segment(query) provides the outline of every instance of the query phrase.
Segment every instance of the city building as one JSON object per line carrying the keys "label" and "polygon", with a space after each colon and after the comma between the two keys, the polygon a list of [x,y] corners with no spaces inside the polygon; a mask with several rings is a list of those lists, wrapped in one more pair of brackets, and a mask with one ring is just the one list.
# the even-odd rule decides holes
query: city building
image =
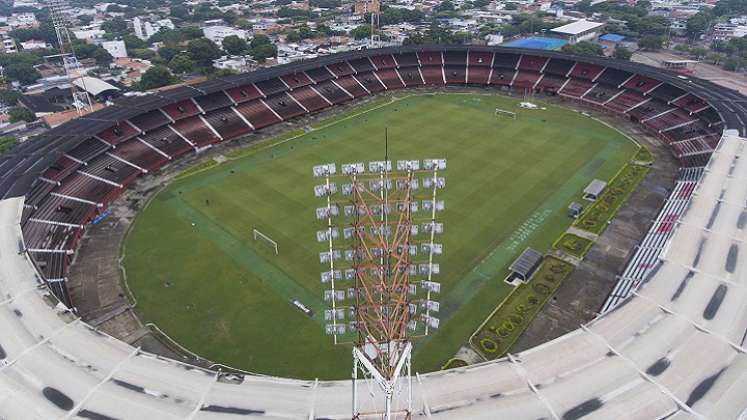
{"label": "city building", "polygon": [[227,26],[217,25],[215,26],[207,26],[202,28],[204,36],[208,39],[217,44],[222,46],[223,39],[229,36],[236,36],[242,39],[247,39],[247,31]]}
{"label": "city building", "polygon": [[45,41],[41,40],[36,40],[32,39],[24,42],[20,42],[20,44],[23,50],[29,50],[44,49],[48,48],[48,45]]}
{"label": "city building", "polygon": [[376,13],[380,12],[380,0],[356,0],[354,4],[354,15],[361,16],[367,13]]}
{"label": "city building", "polygon": [[127,52],[125,43],[121,40],[116,40],[114,41],[103,41],[101,45],[114,59],[127,57]]}
{"label": "city building", "polygon": [[713,30],[713,41],[727,41],[734,38],[739,38],[744,37],[747,33],[747,25],[742,25],[730,23],[723,23],[714,25]]}
{"label": "city building", "polygon": [[168,29],[175,29],[175,26],[170,19],[163,19],[152,21],[144,17],[135,17],[133,20],[134,31],[136,36],[142,40],[146,40],[163,28]]}
{"label": "city building", "polygon": [[549,30],[551,34],[560,38],[567,40],[569,44],[574,44],[580,41],[587,41],[595,39],[605,23],[601,23],[584,20],[581,20]]}
{"label": "city building", "polygon": [[13,53],[17,52],[17,47],[14,40],[11,38],[3,38],[1,42],[2,50],[3,53]]}

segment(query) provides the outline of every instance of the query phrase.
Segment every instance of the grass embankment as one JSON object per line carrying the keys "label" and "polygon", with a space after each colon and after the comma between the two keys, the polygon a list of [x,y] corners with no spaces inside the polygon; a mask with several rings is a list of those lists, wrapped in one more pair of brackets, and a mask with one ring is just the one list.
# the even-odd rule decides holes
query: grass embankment
{"label": "grass embankment", "polygon": [[540,267],[527,283],[519,285],[494,312],[475,333],[470,340],[473,349],[488,360],[496,359],[504,355],[522,334],[547,301],[573,269],[572,265],[553,257],[547,256]]}
{"label": "grass embankment", "polygon": [[569,233],[565,233],[554,243],[554,248],[565,252],[578,258],[582,258],[586,254],[593,244],[593,241],[589,239],[581,237],[577,235]]}
{"label": "grass embankment", "polygon": [[589,207],[584,211],[574,224],[576,226],[596,234],[602,233],[608,224],[631,193],[648,172],[650,168],[630,163],[620,171],[608,185],[600,197]]}

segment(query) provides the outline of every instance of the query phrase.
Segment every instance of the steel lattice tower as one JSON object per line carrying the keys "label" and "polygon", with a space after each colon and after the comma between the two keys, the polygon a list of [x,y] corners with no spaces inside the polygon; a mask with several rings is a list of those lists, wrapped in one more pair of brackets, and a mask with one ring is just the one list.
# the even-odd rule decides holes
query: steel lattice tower
{"label": "steel lattice tower", "polygon": [[[317,218],[327,222],[326,230],[317,231],[317,239],[328,244],[328,250],[320,254],[321,263],[329,264],[329,270],[322,273],[322,282],[331,284],[332,289],[325,291],[325,300],[331,304],[325,315],[327,333],[334,336],[335,344],[340,336],[353,346],[353,389],[352,418],[410,419],[412,414],[411,339],[428,334],[430,328],[438,328],[438,319],[430,315],[439,309],[438,302],[431,301],[431,293],[440,291],[440,284],[431,280],[439,272],[438,264],[433,263],[434,255],[441,254],[442,246],[434,242],[436,233],[441,233],[444,227],[436,221],[436,212],[444,208],[443,201],[437,201],[437,191],[445,186],[445,178],[437,176],[439,171],[445,169],[446,162],[442,159],[423,160],[423,168],[418,160],[400,160],[393,171],[391,160],[369,162],[367,172],[363,163],[345,164],[338,176],[334,163],[314,167],[314,175],[325,178],[325,183],[314,188],[317,197],[326,197],[327,207],[317,208]],[[383,401],[374,402],[372,411],[362,411],[358,393],[359,378],[376,385]],[[343,200],[335,200],[337,185],[332,179],[346,180],[341,189]],[[344,322],[346,315],[352,320],[348,323]],[[347,287],[341,287],[346,281],[351,284]]]}
{"label": "steel lattice tower", "polygon": [[83,77],[82,68],[75,54],[72,38],[68,28],[70,13],[70,8],[68,0],[47,0],[46,4],[50,10],[50,14],[57,38],[59,54],[56,56],[49,56],[46,58],[60,57],[62,61],[68,80],[71,85],[71,89],[74,105],[80,115],[85,108],[92,112],[92,105],[90,97],[85,89],[85,80],[82,81],[84,87],[83,92],[78,91],[73,84],[73,81]]}

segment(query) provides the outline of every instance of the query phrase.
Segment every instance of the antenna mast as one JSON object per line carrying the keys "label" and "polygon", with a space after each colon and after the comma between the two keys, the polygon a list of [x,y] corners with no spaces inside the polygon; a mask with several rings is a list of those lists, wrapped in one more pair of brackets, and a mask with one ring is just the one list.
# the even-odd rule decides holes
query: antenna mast
{"label": "antenna mast", "polygon": [[76,79],[80,79],[86,74],[81,74],[83,70],[75,54],[72,37],[68,28],[70,14],[70,6],[67,0],[47,0],[47,4],[49,8],[58,43],[59,57],[61,57],[67,78],[71,86],[71,91],[73,99],[73,103],[77,110],[79,115],[82,115],[84,109],[92,111],[92,103],[85,86],[85,80],[82,79],[83,88],[82,92],[77,89],[73,83]]}

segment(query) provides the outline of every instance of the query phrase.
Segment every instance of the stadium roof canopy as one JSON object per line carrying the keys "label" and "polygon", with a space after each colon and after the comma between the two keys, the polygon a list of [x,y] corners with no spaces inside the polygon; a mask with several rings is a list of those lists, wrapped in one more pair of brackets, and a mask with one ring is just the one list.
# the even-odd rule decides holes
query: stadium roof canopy
{"label": "stadium roof canopy", "polygon": [[93,96],[97,96],[102,93],[108,91],[116,91],[120,89],[111,84],[100,79],[88,76],[85,76],[80,78],[73,81],[73,84],[77,87],[86,91]]}
{"label": "stadium roof canopy", "polygon": [[593,22],[591,21],[581,20],[575,22],[552,29],[551,28],[551,32],[566,35],[578,35],[583,33],[600,27],[604,25],[603,23]]}

